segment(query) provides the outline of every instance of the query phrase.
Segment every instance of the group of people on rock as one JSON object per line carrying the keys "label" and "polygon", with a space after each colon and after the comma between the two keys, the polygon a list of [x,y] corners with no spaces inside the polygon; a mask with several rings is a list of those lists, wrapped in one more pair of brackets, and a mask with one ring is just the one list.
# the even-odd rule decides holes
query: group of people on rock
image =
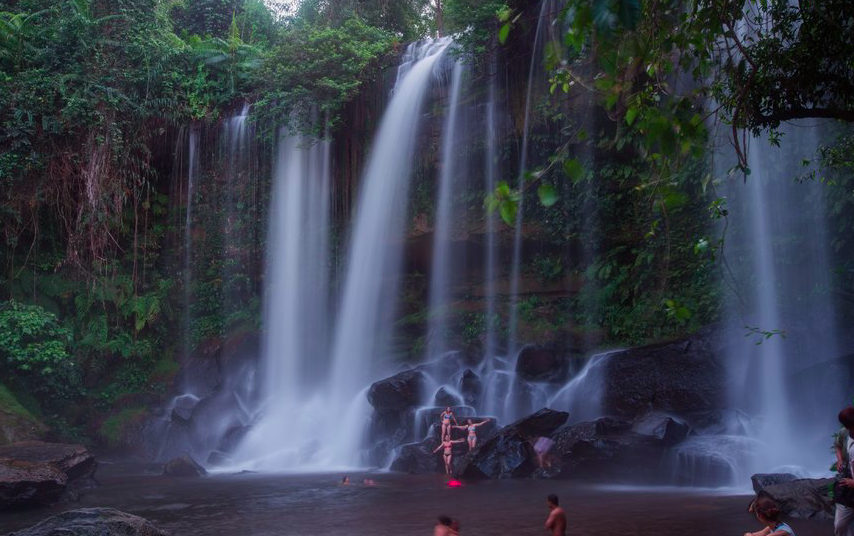
{"label": "group of people on rock", "polygon": [[[449,405],[440,415],[440,419],[441,427],[440,432],[441,442],[433,452],[434,454],[443,449],[442,453],[446,474],[452,473],[453,444],[467,442],[469,450],[473,450],[477,444],[477,428],[488,422],[489,418],[475,424],[471,419],[467,419],[467,424],[461,425],[458,423]],[[452,429],[462,429],[467,430],[467,435],[466,439],[462,439],[452,440]]]}
{"label": "group of people on rock", "polygon": [[[567,523],[565,513],[559,505],[559,500],[557,495],[552,494],[547,497],[546,502],[549,512],[548,516],[545,523],[545,528],[551,536],[565,536]],[[438,522],[434,528],[433,536],[460,536],[460,524],[458,519],[442,515],[438,517]]]}

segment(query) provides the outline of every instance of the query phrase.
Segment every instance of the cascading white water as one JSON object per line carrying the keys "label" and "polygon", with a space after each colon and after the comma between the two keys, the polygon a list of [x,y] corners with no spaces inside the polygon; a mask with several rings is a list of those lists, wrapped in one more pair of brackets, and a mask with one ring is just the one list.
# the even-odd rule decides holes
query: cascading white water
{"label": "cascading white water", "polygon": [[189,142],[187,176],[187,194],[184,228],[183,261],[184,294],[183,333],[184,338],[183,345],[184,355],[188,355],[191,348],[191,320],[190,303],[192,276],[192,240],[193,206],[197,186],[199,167],[199,133],[197,125],[191,125],[189,132]]}
{"label": "cascading white water", "polygon": [[377,356],[387,356],[391,319],[395,313],[405,222],[407,200],[424,99],[436,63],[450,44],[449,38],[410,45],[399,70],[392,99],[386,109],[377,134],[364,176],[354,222],[348,257],[347,271],[332,354],[331,384],[327,401],[331,416],[347,415],[341,425],[329,428],[325,437],[332,448],[331,458],[336,463],[355,464],[369,408],[364,396],[358,396],[377,371]]}
{"label": "cascading white water", "polygon": [[327,338],[325,321],[328,283],[329,185],[329,143],[282,132],[279,141],[270,214],[265,304],[265,329],[262,344],[263,402],[259,420],[239,446],[233,457],[236,466],[270,470],[291,469],[313,461],[317,429],[323,426],[311,413],[304,403],[315,396],[316,384],[309,368],[315,360],[322,360],[325,350],[323,341]]}
{"label": "cascading white water", "polygon": [[[835,430],[834,415],[846,401],[842,389],[842,379],[819,373],[821,367],[840,356],[835,328],[836,320],[830,292],[832,277],[824,220],[825,210],[821,184],[811,180],[795,180],[810,171],[801,162],[813,159],[818,147],[818,129],[784,125],[782,147],[777,147],[762,139],[752,139],[748,152],[749,177],[732,179],[727,191],[731,233],[725,238],[725,253],[734,271],[733,290],[740,295],[731,297],[730,316],[738,322],[731,329],[733,335],[729,353],[732,404],[755,418],[747,432],[749,437],[761,441],[761,447],[755,448],[748,466],[752,472],[766,472],[795,466],[808,473],[822,473],[828,468],[827,438]],[[766,339],[755,331],[780,333]]]}
{"label": "cascading white water", "polygon": [[243,254],[246,237],[245,230],[246,226],[242,219],[247,208],[242,202],[244,197],[245,183],[249,175],[247,165],[251,158],[248,116],[250,108],[246,103],[238,115],[232,117],[226,122],[223,134],[223,142],[225,153],[226,174],[225,179],[225,208],[223,216],[223,260],[222,279],[226,284],[223,299],[223,311],[226,316],[233,312],[240,300],[236,279],[248,268],[242,265],[244,258]]}
{"label": "cascading white water", "polygon": [[232,467],[269,470],[327,470],[359,464],[358,453],[367,411],[365,388],[375,371],[376,357],[385,355],[395,305],[404,231],[408,188],[421,118],[421,110],[434,65],[451,41],[446,39],[410,45],[400,67],[393,97],[385,112],[363,179],[349,250],[346,276],[327,373],[321,376],[318,365],[329,353],[324,345],[322,314],[312,314],[313,306],[325,303],[324,294],[327,276],[328,240],[327,234],[329,150],[325,143],[310,150],[304,138],[284,137],[279,152],[271,224],[265,340],[263,349],[266,398],[259,420],[237,449]]}
{"label": "cascading white water", "polygon": [[[487,363],[495,356],[497,343],[496,300],[496,272],[497,258],[496,215],[487,211],[484,216],[485,220],[485,258],[484,269],[485,291],[485,329],[484,358]],[[488,100],[486,104],[485,131],[485,159],[484,166],[485,172],[486,194],[491,195],[496,188],[497,164],[497,153],[496,92],[497,60],[494,53],[490,65],[488,92]]]}
{"label": "cascading white water", "polygon": [[519,288],[520,284],[523,234],[524,183],[529,164],[528,160],[529,142],[533,87],[536,69],[543,61],[542,53],[546,34],[546,27],[550,24],[554,16],[552,12],[553,4],[551,0],[542,0],[538,18],[528,75],[518,176],[516,186],[520,193],[517,205],[517,210],[514,229],[513,253],[510,280],[510,298],[508,328],[508,350],[512,356],[518,351],[518,322]]}
{"label": "cascading white water", "polygon": [[447,350],[448,324],[448,309],[451,292],[450,286],[452,266],[451,249],[452,231],[457,224],[453,208],[453,194],[456,188],[460,188],[461,178],[457,172],[458,150],[458,126],[463,62],[459,60],[454,63],[449,92],[447,115],[445,122],[441,152],[441,163],[435,217],[429,303],[429,309],[431,314],[428,330],[428,348],[427,355],[431,357],[438,356]]}

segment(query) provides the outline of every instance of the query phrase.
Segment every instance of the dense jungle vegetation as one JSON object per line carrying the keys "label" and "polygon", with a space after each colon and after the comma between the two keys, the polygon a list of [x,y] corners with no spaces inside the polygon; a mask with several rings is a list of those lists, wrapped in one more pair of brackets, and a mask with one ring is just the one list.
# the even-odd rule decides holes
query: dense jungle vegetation
{"label": "dense jungle vegetation", "polygon": [[[269,141],[277,124],[319,133],[348,127],[341,112],[393,62],[408,41],[451,32],[481,71],[493,55],[525,56],[537,14],[536,4],[522,0],[306,0],[298,4],[253,0],[0,0],[0,217],[2,221],[0,296],[0,393],[12,392],[21,404],[14,410],[45,421],[61,437],[110,443],[121,420],[134,416],[117,410],[153,404],[164,395],[178,367],[181,281],[178,253],[180,207],[171,178],[176,169],[173,152],[180,129],[192,123],[216,124],[245,102],[252,102],[259,136]],[[846,0],[829,0],[800,8],[784,0],[738,2],[731,0],[568,0],[561,10],[561,24],[542,58],[550,83],[538,108],[541,130],[532,150],[548,164],[529,170],[521,189],[507,176],[485,203],[511,224],[521,195],[532,198],[530,214],[554,240],[585,238],[580,206],[595,204],[601,221],[610,221],[601,250],[590,251],[582,275],[592,283],[579,298],[591,316],[578,322],[607,327],[609,342],[635,343],[684,334],[717,319],[723,219],[727,216],[726,200],[715,192],[716,178],[707,171],[713,124],[726,128],[736,156],[733,171],[750,180],[744,131],[776,138],[782,121],[816,117],[837,121],[815,160],[821,166],[799,179],[822,181],[828,188],[842,299],[853,301],[854,159],[854,11]],[[228,292],[213,267],[208,279],[199,283],[198,341],[227,331],[237,323],[259,324],[257,295],[235,318],[223,318],[209,302],[220,302]],[[532,268],[548,280],[569,269],[561,255],[541,258]],[[566,103],[587,103],[598,111],[593,121],[582,125],[566,114]],[[587,199],[573,196],[574,184],[591,183]],[[738,38],[741,25],[751,25],[755,36],[747,43]]]}

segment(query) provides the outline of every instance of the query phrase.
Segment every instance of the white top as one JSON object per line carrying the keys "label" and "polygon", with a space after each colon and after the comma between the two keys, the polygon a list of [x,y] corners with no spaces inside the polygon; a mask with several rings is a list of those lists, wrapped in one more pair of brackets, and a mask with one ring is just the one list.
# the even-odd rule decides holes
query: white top
{"label": "white top", "polygon": [[847,447],[849,464],[852,474],[854,474],[854,440],[850,437],[848,438]]}

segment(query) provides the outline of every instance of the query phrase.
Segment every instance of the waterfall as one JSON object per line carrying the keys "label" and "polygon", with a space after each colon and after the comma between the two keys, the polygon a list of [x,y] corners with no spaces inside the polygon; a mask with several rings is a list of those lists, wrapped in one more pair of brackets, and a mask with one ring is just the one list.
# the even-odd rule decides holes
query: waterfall
{"label": "waterfall", "polygon": [[[784,134],[780,148],[760,138],[752,139],[748,152],[749,176],[734,178],[727,187],[731,234],[725,238],[725,254],[734,271],[733,289],[740,295],[732,297],[729,310],[733,323],[728,361],[732,378],[730,396],[733,406],[755,417],[747,433],[761,442],[762,448],[754,452],[750,469],[756,473],[798,467],[801,472],[820,473],[826,470],[826,438],[836,429],[835,414],[846,402],[841,378],[833,376],[831,364],[840,356],[835,314],[831,296],[832,275],[825,229],[825,208],[821,184],[813,180],[798,179],[811,171],[802,162],[815,158],[820,130],[813,127],[784,126],[781,130]],[[755,331],[778,333],[766,338]]]}
{"label": "waterfall", "polygon": [[546,26],[550,25],[553,17],[551,0],[542,0],[536,29],[528,75],[525,102],[523,126],[519,165],[519,171],[516,184],[519,194],[514,229],[513,254],[511,267],[509,316],[508,327],[508,351],[512,357],[518,350],[518,309],[523,237],[524,180],[528,169],[528,158],[533,86],[536,69],[541,63],[544,44],[542,40],[546,34]]}
{"label": "waterfall", "polygon": [[459,190],[462,177],[457,168],[459,135],[458,131],[461,81],[463,70],[463,63],[459,60],[454,63],[449,93],[448,108],[442,140],[440,173],[435,217],[429,303],[430,318],[428,332],[429,341],[427,355],[432,358],[447,351],[449,302],[451,298],[452,246],[452,232],[457,222],[453,208],[454,192]]}
{"label": "waterfall", "polygon": [[451,41],[440,40],[410,45],[398,71],[393,97],[385,113],[364,175],[349,248],[347,271],[331,349],[326,347],[325,295],[328,279],[329,146],[326,142],[312,145],[303,137],[281,136],[271,210],[263,359],[265,401],[259,420],[239,446],[231,468],[275,470],[323,470],[360,464],[357,457],[368,407],[364,391],[372,376],[377,356],[384,356],[397,296],[408,191],[424,99],[435,64]]}
{"label": "waterfall", "polygon": [[450,44],[448,38],[409,45],[400,67],[392,98],[385,111],[365,171],[355,216],[349,250],[347,271],[332,352],[331,388],[327,402],[336,418],[346,414],[344,425],[334,427],[326,437],[335,450],[334,461],[355,464],[354,454],[358,451],[368,410],[364,396],[356,398],[375,373],[377,356],[386,356],[397,296],[408,194],[423,105],[435,64]]}
{"label": "waterfall", "polygon": [[328,275],[329,198],[330,192],[329,161],[329,142],[288,134],[284,130],[280,135],[276,161],[267,245],[268,257],[262,349],[262,374],[263,403],[260,419],[240,445],[233,458],[237,466],[258,469],[287,469],[311,462],[318,429],[324,428],[321,416],[305,402],[316,395],[315,367],[325,354]]}
{"label": "waterfall", "polygon": [[[484,269],[485,291],[485,326],[486,330],[484,350],[484,358],[488,363],[496,353],[497,328],[496,323],[496,272],[497,258],[496,215],[486,211],[484,215],[485,221],[485,260]],[[494,53],[490,63],[488,94],[488,100],[486,104],[484,167],[485,171],[486,195],[492,194],[496,188],[497,162],[496,88],[497,64],[497,59]]]}
{"label": "waterfall", "polygon": [[193,204],[197,186],[199,166],[199,131],[197,125],[191,125],[189,132],[189,147],[188,154],[186,207],[184,227],[183,260],[184,293],[183,332],[183,348],[185,356],[189,354],[192,346],[191,337],[191,323],[192,319],[190,310],[192,275],[192,252],[193,242],[192,238]]}
{"label": "waterfall", "polygon": [[249,104],[243,106],[241,112],[228,120],[224,126],[222,143],[225,157],[225,179],[223,227],[222,279],[224,284],[223,291],[223,312],[226,318],[238,311],[242,301],[248,290],[242,283],[248,279],[250,254],[247,247],[249,239],[246,231],[250,223],[247,219],[250,201],[247,191],[254,176],[251,166],[254,128],[248,120]]}

